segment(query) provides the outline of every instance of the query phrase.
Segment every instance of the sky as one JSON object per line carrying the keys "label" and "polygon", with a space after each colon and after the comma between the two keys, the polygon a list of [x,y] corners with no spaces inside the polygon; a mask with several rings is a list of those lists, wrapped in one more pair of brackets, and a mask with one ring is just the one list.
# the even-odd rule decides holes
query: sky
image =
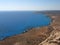
{"label": "sky", "polygon": [[60,10],[60,0],[0,0],[0,11],[9,10],[40,10],[38,11],[43,10]]}

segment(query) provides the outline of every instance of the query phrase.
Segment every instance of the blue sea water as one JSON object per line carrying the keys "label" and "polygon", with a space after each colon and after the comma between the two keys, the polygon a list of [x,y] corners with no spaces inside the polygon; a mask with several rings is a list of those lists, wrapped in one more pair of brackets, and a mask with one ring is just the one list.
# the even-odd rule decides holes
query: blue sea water
{"label": "blue sea water", "polygon": [[30,11],[7,11],[9,12],[6,11],[2,12],[4,11],[0,12],[0,40],[4,39],[6,37],[11,36],[22,33],[23,32],[27,29],[29,28],[36,27],[45,26],[50,24],[51,20],[51,19],[44,14],[37,13]]}

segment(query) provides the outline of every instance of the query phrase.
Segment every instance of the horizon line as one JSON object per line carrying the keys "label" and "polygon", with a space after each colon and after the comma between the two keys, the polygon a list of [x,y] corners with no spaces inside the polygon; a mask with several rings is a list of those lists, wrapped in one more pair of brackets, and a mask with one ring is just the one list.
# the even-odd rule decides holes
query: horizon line
{"label": "horizon line", "polygon": [[1,11],[60,11],[60,10],[0,10]]}

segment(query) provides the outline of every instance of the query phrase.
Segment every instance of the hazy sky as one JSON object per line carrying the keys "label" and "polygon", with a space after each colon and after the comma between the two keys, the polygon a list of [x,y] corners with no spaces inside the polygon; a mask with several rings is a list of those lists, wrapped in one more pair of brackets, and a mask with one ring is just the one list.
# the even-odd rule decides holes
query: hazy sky
{"label": "hazy sky", "polygon": [[60,0],[0,0],[0,11],[3,10],[60,10]]}

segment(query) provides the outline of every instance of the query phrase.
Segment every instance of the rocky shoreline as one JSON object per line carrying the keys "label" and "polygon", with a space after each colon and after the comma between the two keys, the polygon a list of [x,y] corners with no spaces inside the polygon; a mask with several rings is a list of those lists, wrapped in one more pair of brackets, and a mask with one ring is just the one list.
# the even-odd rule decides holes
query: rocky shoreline
{"label": "rocky shoreline", "polygon": [[[58,42],[60,41],[55,41],[58,36],[58,39],[57,40],[60,38],[60,34],[59,36],[60,32],[60,19],[59,21],[60,17],[59,14],[60,16],[60,14],[56,13],[57,12],[53,13],[48,13],[44,12],[46,13],[42,12],[43,13],[47,15],[48,16],[53,19],[53,21],[49,26],[41,27],[42,28],[38,27],[40,28],[35,28],[29,29],[29,31],[25,33],[21,34],[15,36],[9,37],[1,41],[0,40],[0,45],[56,45],[54,44],[58,45],[60,43]],[[55,16],[55,14],[56,14],[56,15]],[[52,36],[51,37],[51,35],[52,35]],[[52,39],[51,40],[51,38],[52,38]],[[56,42],[56,43],[55,44],[55,42]]]}

